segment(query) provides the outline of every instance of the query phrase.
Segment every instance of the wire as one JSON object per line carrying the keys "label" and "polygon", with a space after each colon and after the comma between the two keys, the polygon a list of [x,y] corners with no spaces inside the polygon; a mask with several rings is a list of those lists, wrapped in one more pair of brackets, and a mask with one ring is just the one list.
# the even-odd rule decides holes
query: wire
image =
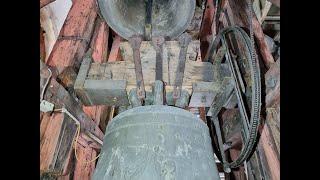
{"label": "wire", "polygon": [[40,102],[43,100],[44,96],[45,90],[52,76],[52,71],[48,68],[49,73],[49,77],[48,77],[46,82],[42,90],[41,95]]}

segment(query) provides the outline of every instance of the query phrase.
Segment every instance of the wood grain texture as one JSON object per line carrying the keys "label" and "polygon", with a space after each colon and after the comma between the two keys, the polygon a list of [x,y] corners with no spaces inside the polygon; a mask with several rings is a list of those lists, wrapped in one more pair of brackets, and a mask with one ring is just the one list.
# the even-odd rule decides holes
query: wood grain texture
{"label": "wood grain texture", "polygon": [[[85,104],[86,105],[127,105],[128,103],[126,95],[131,89],[136,88],[136,79],[131,47],[128,42],[121,42],[120,47],[122,55],[125,61],[121,61],[102,63],[90,63],[84,60],[79,72],[75,89],[78,95]],[[212,64],[208,62],[202,62],[196,61],[199,45],[199,41],[192,41],[189,45],[187,52],[183,83],[183,89],[187,90],[190,95],[191,93],[193,83],[201,81],[207,82],[211,82],[213,78]],[[163,55],[163,80],[166,85],[166,92],[169,93],[173,91],[173,87],[178,66],[178,60],[180,48],[177,41],[167,41],[164,46]],[[144,78],[145,90],[151,93],[153,84],[155,80],[155,60],[156,53],[150,42],[144,41],[142,43],[140,52],[141,56],[142,70]]]}
{"label": "wood grain texture", "polygon": [[59,72],[63,71],[65,67],[72,66],[76,63],[76,64],[80,64],[80,62],[85,53],[90,41],[94,26],[94,22],[96,18],[97,14],[96,4],[94,0],[76,0],[70,10],[63,26],[61,30],[57,41],[54,46],[52,51],[46,63],[51,66],[55,66],[58,68]]}
{"label": "wood grain texture", "polygon": [[99,18],[97,18],[97,20],[94,32],[92,38],[92,42],[91,48],[93,49],[92,56],[92,57],[95,63],[96,62],[103,63],[107,61],[108,55],[108,46],[109,32],[109,28],[106,22],[103,20]]}
{"label": "wood grain texture", "polygon": [[213,18],[214,20],[215,9],[214,5],[213,0],[207,0],[206,5],[206,7],[204,11],[203,19],[201,24],[200,35],[199,33],[201,44],[201,51],[202,59],[204,59],[208,49],[210,43],[208,39],[210,39],[209,37],[216,34],[215,30],[215,26],[212,26]]}
{"label": "wood grain texture", "polygon": [[122,55],[121,57],[120,47],[121,37],[117,35],[113,38],[113,42],[112,45],[108,59],[108,62],[113,62],[123,60]]}

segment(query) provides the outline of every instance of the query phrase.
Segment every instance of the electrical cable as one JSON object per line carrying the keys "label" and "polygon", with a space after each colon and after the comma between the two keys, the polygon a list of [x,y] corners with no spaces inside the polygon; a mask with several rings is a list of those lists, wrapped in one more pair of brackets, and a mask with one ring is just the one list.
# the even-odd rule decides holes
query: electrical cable
{"label": "electrical cable", "polygon": [[[75,121],[76,127],[77,125],[76,137],[74,139],[74,151],[75,157],[77,161],[81,161],[80,160],[77,154],[77,148],[78,140],[80,136],[81,126],[79,120],[77,120],[66,108],[62,108],[60,109],[56,109],[53,111],[59,111],[65,113],[70,117],[71,117],[72,120]],[[100,152],[97,156],[92,159],[88,161],[87,161],[82,162],[86,164],[91,163],[93,162],[100,157]]]}

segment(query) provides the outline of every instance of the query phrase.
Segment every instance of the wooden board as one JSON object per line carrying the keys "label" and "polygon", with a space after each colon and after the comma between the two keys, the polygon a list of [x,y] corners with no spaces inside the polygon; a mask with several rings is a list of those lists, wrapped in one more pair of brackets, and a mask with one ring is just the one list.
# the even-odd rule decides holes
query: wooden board
{"label": "wooden board", "polygon": [[52,51],[49,56],[46,63],[51,66],[54,66],[58,68],[59,72],[62,72],[66,67],[70,66],[79,65],[89,45],[91,37],[93,32],[94,26],[94,22],[96,18],[97,14],[96,7],[96,2],[93,0],[78,0],[74,2],[74,3],[69,12],[61,30],[58,37],[57,41],[54,45]]}
{"label": "wooden board", "polygon": [[[120,61],[103,63],[90,63],[93,61],[89,58],[86,58],[82,64],[75,85],[75,90],[85,105],[99,105],[103,104],[120,106],[124,105],[128,105],[127,96],[131,89],[136,88],[136,79],[131,47],[128,42],[121,42],[120,45],[121,53],[124,61]],[[191,95],[193,82],[212,82],[213,78],[212,64],[208,62],[202,62],[196,61],[197,57],[198,49],[200,45],[199,41],[192,41],[189,45],[187,52],[186,62],[182,89],[183,88]],[[180,49],[177,41],[169,41],[165,43],[163,53],[163,80],[166,85],[166,91],[169,95],[173,90],[178,62],[179,53]],[[143,41],[141,47],[141,59],[145,88],[147,92],[152,92],[152,87],[155,80],[155,60],[156,53],[151,43],[147,41]],[[102,91],[97,91],[98,88]],[[95,87],[92,86],[94,83]]]}
{"label": "wooden board", "polygon": [[43,134],[40,140],[40,172],[43,173],[43,172],[52,174],[61,175],[67,170],[68,164],[73,142],[75,135],[76,126],[74,122],[70,117],[63,113],[54,113],[50,118],[48,122],[46,130]]}
{"label": "wooden board", "polygon": [[40,22],[41,26],[44,31],[45,52],[46,52],[45,60],[47,60],[58,37],[65,20],[72,5],[72,0],[53,0],[41,0],[40,3],[40,7],[44,6],[40,10]]}

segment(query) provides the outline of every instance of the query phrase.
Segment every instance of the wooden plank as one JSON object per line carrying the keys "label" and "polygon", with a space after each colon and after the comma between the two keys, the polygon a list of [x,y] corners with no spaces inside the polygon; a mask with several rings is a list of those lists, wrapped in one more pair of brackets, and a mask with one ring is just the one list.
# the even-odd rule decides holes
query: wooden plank
{"label": "wooden plank", "polygon": [[112,46],[110,52],[108,59],[108,62],[112,62],[119,61],[123,59],[121,56],[120,47],[121,37],[117,35],[116,35],[113,40]]}
{"label": "wooden plank", "polygon": [[40,8],[41,8],[55,1],[56,0],[40,0]]}
{"label": "wooden plank", "polygon": [[76,126],[73,120],[70,119],[66,114],[62,113],[54,113],[48,120],[48,124],[46,130],[41,137],[40,142],[40,174],[51,174],[55,176],[64,175],[69,173],[71,164],[72,148],[73,140],[75,133]]}
{"label": "wooden plank", "polygon": [[45,61],[46,53],[45,40],[44,35],[44,31],[40,26],[40,57],[41,61],[45,62],[43,61]]}
{"label": "wooden plank", "polygon": [[[92,102],[95,105],[113,105],[115,106],[128,105],[129,103],[127,96],[126,85],[126,81],[124,80],[86,80],[84,86],[84,90],[90,99],[90,102],[87,102],[88,103]],[[88,105],[90,104],[86,104],[84,105]]]}
{"label": "wooden plank", "polygon": [[200,47],[201,51],[202,59],[204,59],[208,49],[210,42],[209,40],[211,35],[215,35],[216,34],[215,30],[215,26],[211,26],[215,23],[212,24],[215,13],[215,9],[214,5],[213,0],[207,0],[206,4],[206,8],[204,11],[204,13],[200,31],[200,39],[201,43]]}
{"label": "wooden plank", "polygon": [[193,82],[192,93],[190,100],[189,106],[194,107],[211,107],[213,100],[220,88],[220,83],[210,82],[195,82],[194,84]]}
{"label": "wooden plank", "polygon": [[47,61],[48,65],[57,67],[60,73],[67,67],[70,66],[79,65],[89,44],[90,40],[93,30],[94,24],[97,14],[96,5],[94,0],[76,0],[70,10],[63,26],[61,30],[57,41],[54,46],[52,51]]}
{"label": "wooden plank", "polygon": [[[232,173],[235,180],[247,180],[245,172],[245,170],[244,166],[239,166],[241,167],[232,170]],[[239,155],[241,150],[234,149],[230,149],[230,157],[232,161],[236,160]]]}
{"label": "wooden plank", "polygon": [[269,129],[267,125],[266,124],[262,131],[260,139],[259,144],[263,149],[265,153],[264,153],[266,157],[267,165],[270,170],[270,175],[272,180],[279,180],[280,178],[280,161],[276,152],[276,147],[274,147],[274,144],[273,139],[271,136]]}
{"label": "wooden plank", "polygon": [[206,114],[205,107],[199,107],[199,112],[201,120],[202,120],[206,123],[207,123]]}
{"label": "wooden plank", "polygon": [[[100,105],[104,104],[109,105],[126,105],[126,94],[123,90],[124,87],[127,93],[132,89],[136,87],[135,73],[131,47],[127,42],[123,42],[119,44],[125,61],[109,62],[101,64],[99,63],[90,63],[85,60],[80,68],[76,84],[75,89],[78,95],[85,104],[86,105]],[[211,82],[213,78],[212,64],[208,62],[202,62],[196,61],[198,49],[196,50],[199,45],[199,41],[192,41],[189,46],[187,52],[187,58],[183,82],[183,88],[191,94],[193,83],[201,81],[207,82]],[[179,51],[179,46],[177,41],[167,41],[164,46],[163,55],[163,80],[166,84],[166,92],[168,93],[172,92],[178,63]],[[144,78],[145,90],[151,93],[153,84],[155,80],[155,56],[156,54],[154,49],[150,42],[143,41],[141,51],[141,59]],[[117,82],[126,80],[126,86],[118,89],[118,92],[114,91],[107,92],[108,89],[116,90],[117,88],[113,87]],[[116,97],[118,99],[114,104],[112,98]],[[104,88],[100,88],[99,93],[97,90],[98,86]],[[87,71],[87,76],[84,81],[84,76]],[[104,99],[100,97],[111,97],[108,99]],[[96,87],[92,88],[93,82]],[[122,104],[117,102],[121,100]],[[110,82],[107,85],[106,82]]]}
{"label": "wooden plank", "polygon": [[50,114],[48,113],[43,113],[43,116],[39,119],[41,119],[40,128],[40,141],[42,141],[42,139],[46,131],[51,118]]}
{"label": "wooden plank", "polygon": [[69,170],[68,168],[70,157],[71,156],[74,142],[74,137],[75,139],[77,126],[75,123],[73,119],[66,114],[64,114],[64,118],[63,123],[61,127],[61,132],[59,136],[59,143],[55,152],[55,157],[54,172],[58,172],[58,174],[64,174]]}
{"label": "wooden plank", "polygon": [[92,55],[92,57],[95,63],[96,62],[103,63],[107,61],[108,53],[108,46],[109,32],[109,28],[105,21],[99,18],[98,17],[96,24],[95,30],[93,34],[92,40],[92,44],[91,46],[93,50]]}
{"label": "wooden plank", "polygon": [[59,35],[61,29],[64,23],[69,11],[72,6],[72,0],[57,0],[40,9],[40,24],[44,31],[44,34],[46,54],[45,58],[46,62],[48,58],[57,39]]}
{"label": "wooden plank", "polygon": [[78,146],[78,147],[77,151],[79,160],[76,162],[74,174],[74,180],[90,180],[93,174],[95,167],[95,162],[87,163],[86,162],[90,161],[97,156],[97,152],[91,148],[90,147],[86,147]]}
{"label": "wooden plank", "polygon": [[40,142],[40,171],[41,173],[51,171],[53,170],[52,163],[54,160],[54,155],[58,142],[62,124],[63,123],[64,115],[61,113],[56,113],[51,116],[46,129],[47,129],[43,134],[43,135]]}
{"label": "wooden plank", "polygon": [[94,131],[96,130],[96,126],[94,122],[83,112],[81,104],[74,99],[63,86],[58,83],[55,79],[51,78],[48,85],[44,98],[45,99],[50,102],[54,104],[55,104],[55,108],[58,109],[64,107],[74,116],[78,119],[81,125],[81,129],[83,133],[83,131],[88,131],[96,136],[100,139],[103,139],[104,134],[100,131],[98,132]]}
{"label": "wooden plank", "polygon": [[265,75],[266,95],[265,102],[266,100],[266,107],[271,107],[279,101],[280,101],[280,58],[279,60],[275,62],[267,72]]}

